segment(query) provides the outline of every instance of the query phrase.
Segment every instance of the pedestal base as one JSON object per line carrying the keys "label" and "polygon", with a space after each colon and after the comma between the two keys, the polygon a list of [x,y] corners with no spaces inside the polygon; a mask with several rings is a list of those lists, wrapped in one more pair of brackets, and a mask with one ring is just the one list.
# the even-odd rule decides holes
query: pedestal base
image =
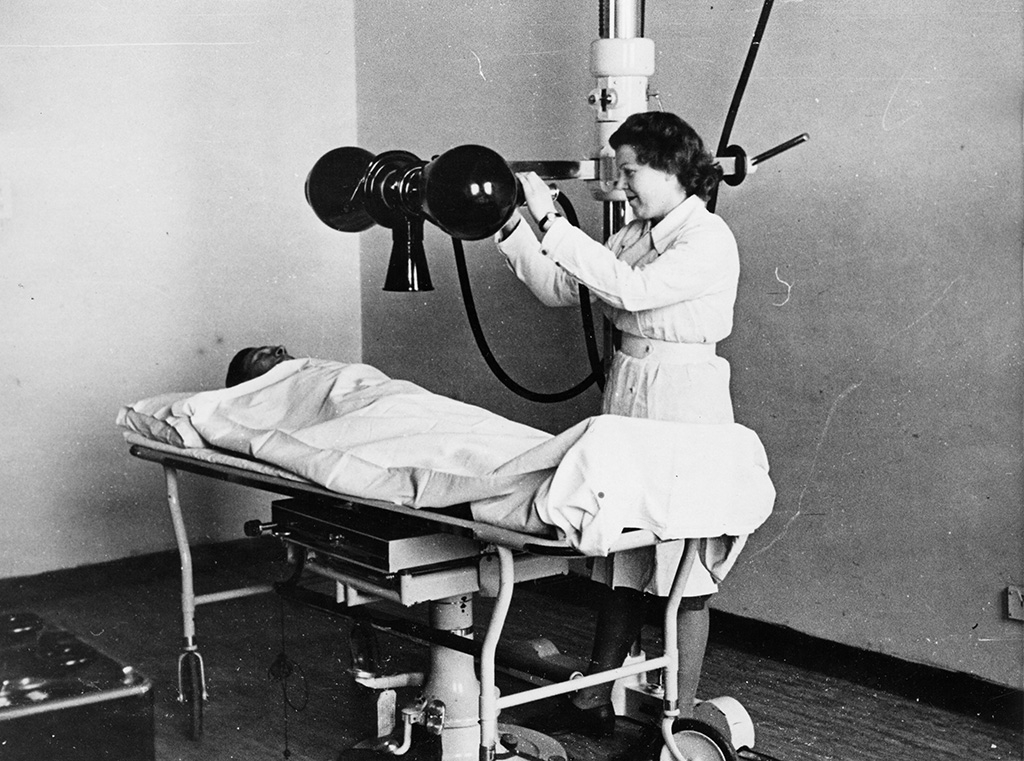
{"label": "pedestal base", "polygon": [[[503,761],[567,761],[568,757],[563,746],[552,738],[534,730],[513,725],[498,724],[499,739],[497,752]],[[414,732],[413,744],[407,752],[399,757],[379,748],[381,741],[377,738],[362,742],[350,749],[343,751],[337,756],[336,761],[380,761],[384,759],[401,759],[405,761],[444,761],[440,738],[424,732]]]}

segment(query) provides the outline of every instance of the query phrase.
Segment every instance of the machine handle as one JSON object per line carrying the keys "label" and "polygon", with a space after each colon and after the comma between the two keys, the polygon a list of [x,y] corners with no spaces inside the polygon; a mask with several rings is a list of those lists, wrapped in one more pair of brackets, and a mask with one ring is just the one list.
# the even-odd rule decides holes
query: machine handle
{"label": "machine handle", "polygon": [[803,133],[776,146],[750,159],[750,165],[754,166],[765,161],[810,139],[808,133]]}
{"label": "machine handle", "polygon": [[257,519],[246,521],[243,525],[243,530],[245,535],[252,538],[259,537],[265,534],[273,532],[279,527],[279,523],[271,522],[264,523]]}
{"label": "machine handle", "polygon": [[803,133],[795,137],[748,159],[745,150],[737,145],[729,145],[722,152],[724,158],[732,160],[733,168],[732,172],[726,172],[722,180],[728,185],[734,187],[742,183],[749,173],[756,171],[757,165],[810,139],[808,133]]}

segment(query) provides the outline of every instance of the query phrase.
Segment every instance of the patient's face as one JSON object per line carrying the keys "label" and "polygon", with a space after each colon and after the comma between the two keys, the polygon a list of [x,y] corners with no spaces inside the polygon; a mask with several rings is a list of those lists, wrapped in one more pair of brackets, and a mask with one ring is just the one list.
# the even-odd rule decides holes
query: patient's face
{"label": "patient's face", "polygon": [[242,367],[246,379],[251,379],[262,375],[281,362],[292,359],[284,346],[263,346],[250,349],[242,361]]}
{"label": "patient's face", "polygon": [[262,375],[281,362],[292,359],[283,346],[262,346],[246,348],[240,351],[233,357],[229,365],[226,380],[226,386],[231,387]]}

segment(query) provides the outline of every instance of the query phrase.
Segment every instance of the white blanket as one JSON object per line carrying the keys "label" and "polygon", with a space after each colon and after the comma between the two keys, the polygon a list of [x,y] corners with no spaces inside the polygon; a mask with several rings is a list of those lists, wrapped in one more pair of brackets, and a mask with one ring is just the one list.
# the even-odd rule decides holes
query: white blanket
{"label": "white blanket", "polygon": [[749,535],[771,512],[775,494],[764,449],[755,433],[740,425],[689,425],[603,415],[590,418],[556,436],[514,422],[483,409],[432,393],[414,384],[390,378],[370,366],[298,358],[280,364],[265,375],[232,388],[148,398],[120,410],[118,425],[181,446],[220,448],[271,463],[344,495],[419,507],[440,507],[469,502],[476,520],[530,533],[550,534],[553,527],[585,555],[604,555],[625,528],[649,529],[662,539]]}

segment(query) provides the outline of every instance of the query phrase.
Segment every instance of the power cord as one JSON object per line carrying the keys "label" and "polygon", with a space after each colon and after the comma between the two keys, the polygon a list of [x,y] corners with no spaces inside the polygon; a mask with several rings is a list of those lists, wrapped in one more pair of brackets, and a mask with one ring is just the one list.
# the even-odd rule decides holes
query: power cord
{"label": "power cord", "polygon": [[[471,288],[464,247],[461,240],[452,238],[457,271],[467,317],[472,334],[483,359],[494,375],[510,390],[527,400],[543,403],[562,402],[577,396],[595,383],[603,390],[604,378],[602,362],[597,349],[593,316],[591,310],[589,290],[583,284],[579,285],[581,313],[589,362],[591,366],[590,374],[571,388],[558,392],[547,393],[530,390],[517,382],[503,369],[491,350],[484,335],[476,308]],[[579,228],[579,221],[574,209],[564,194],[560,194],[557,203],[564,210],[567,221]]]}
{"label": "power cord", "polygon": [[[282,691],[282,704],[284,743],[283,758],[288,759],[291,755],[289,744],[289,709],[298,712],[304,711],[308,704],[309,696],[308,683],[301,665],[289,658],[286,652],[285,619],[284,603],[280,600],[280,622],[281,644],[282,649],[268,668],[267,673],[269,679],[280,683]],[[302,695],[301,701],[293,702],[288,689],[288,681],[295,674],[301,679]]]}

